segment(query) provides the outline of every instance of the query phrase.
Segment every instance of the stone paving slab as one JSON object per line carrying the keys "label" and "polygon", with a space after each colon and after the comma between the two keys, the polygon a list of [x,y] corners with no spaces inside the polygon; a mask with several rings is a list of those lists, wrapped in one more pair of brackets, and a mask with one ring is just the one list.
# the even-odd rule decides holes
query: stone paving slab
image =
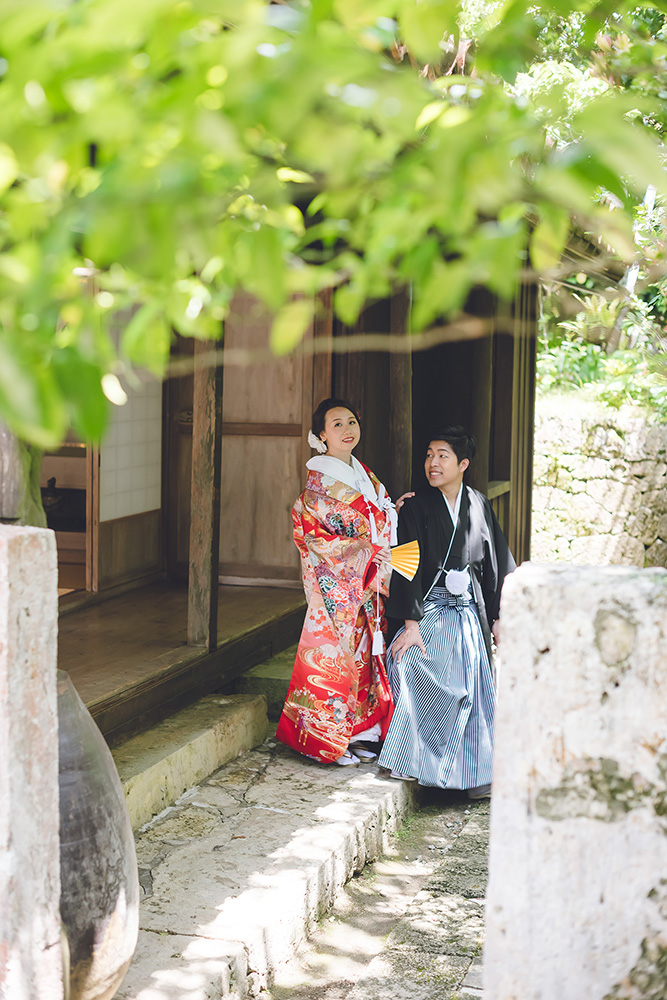
{"label": "stone paving slab", "polygon": [[388,937],[385,949],[369,965],[368,974],[345,996],[345,1000],[483,1000],[481,953],[484,939],[484,892],[488,875],[488,806],[478,807],[423,888],[415,897],[402,918]]}
{"label": "stone paving slab", "polygon": [[257,995],[271,980],[276,968],[289,958],[304,936],[333,902],[338,891],[353,874],[378,857],[413,806],[414,786],[380,775],[374,765],[345,768],[311,762],[271,739],[227,764],[138,833],[136,841],[143,895],[139,949],[117,998],[121,1000],[236,1000]]}

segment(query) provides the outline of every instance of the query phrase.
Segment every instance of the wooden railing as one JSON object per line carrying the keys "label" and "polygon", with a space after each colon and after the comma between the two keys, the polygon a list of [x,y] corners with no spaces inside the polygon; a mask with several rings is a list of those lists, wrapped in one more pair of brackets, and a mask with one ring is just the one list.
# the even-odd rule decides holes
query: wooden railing
{"label": "wooden railing", "polygon": [[495,480],[489,482],[487,488],[487,495],[491,503],[492,508],[499,522],[504,534],[507,535],[509,526],[510,500],[510,480]]}

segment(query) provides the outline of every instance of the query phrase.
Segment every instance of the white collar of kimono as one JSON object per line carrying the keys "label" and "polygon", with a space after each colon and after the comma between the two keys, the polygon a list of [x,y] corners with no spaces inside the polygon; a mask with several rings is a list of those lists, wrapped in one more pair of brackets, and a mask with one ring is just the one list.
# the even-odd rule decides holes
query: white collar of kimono
{"label": "white collar of kimono", "polygon": [[[313,457],[305,464],[309,470],[323,474],[333,479],[344,483],[363,495],[367,502],[372,504],[379,510],[383,511],[389,519],[391,528],[391,545],[397,544],[396,533],[397,516],[393,505],[386,493],[384,485],[380,484],[378,493],[362,464],[355,457],[351,456],[352,466],[332,456],[322,455]],[[375,525],[371,518],[372,535],[375,536]]]}
{"label": "white collar of kimono", "polygon": [[463,484],[461,484],[454,506],[452,507],[444,492],[442,495],[445,502],[455,528],[456,528],[460,510],[463,488]]}
{"label": "white collar of kimono", "polygon": [[306,463],[307,468],[312,471],[319,472],[343,483],[363,494],[366,499],[378,506],[378,497],[372,482],[361,463],[353,456],[351,456],[352,466],[333,456],[322,455],[324,456],[315,456]]}

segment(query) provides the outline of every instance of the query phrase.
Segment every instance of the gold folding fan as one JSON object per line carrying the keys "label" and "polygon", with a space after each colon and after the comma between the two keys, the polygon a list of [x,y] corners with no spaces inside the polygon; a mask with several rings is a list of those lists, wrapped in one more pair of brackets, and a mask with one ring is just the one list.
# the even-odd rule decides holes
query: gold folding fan
{"label": "gold folding fan", "polygon": [[409,581],[412,581],[418,569],[420,557],[419,541],[415,540],[398,546],[391,549],[391,564],[393,569]]}

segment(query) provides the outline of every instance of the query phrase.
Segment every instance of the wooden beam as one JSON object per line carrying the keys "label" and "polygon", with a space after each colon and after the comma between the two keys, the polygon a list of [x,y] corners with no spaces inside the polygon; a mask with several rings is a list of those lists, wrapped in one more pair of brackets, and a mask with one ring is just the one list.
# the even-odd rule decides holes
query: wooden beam
{"label": "wooden beam", "polygon": [[217,640],[218,576],[220,538],[220,494],[222,415],[222,368],[207,366],[202,358],[210,351],[210,345],[204,341],[195,341],[190,534],[189,546],[188,645],[205,646],[210,651],[216,650]]}
{"label": "wooden beam", "polygon": [[222,431],[223,435],[246,436],[264,436],[301,437],[303,432],[302,425],[289,423],[243,422],[233,422],[225,421]]}

